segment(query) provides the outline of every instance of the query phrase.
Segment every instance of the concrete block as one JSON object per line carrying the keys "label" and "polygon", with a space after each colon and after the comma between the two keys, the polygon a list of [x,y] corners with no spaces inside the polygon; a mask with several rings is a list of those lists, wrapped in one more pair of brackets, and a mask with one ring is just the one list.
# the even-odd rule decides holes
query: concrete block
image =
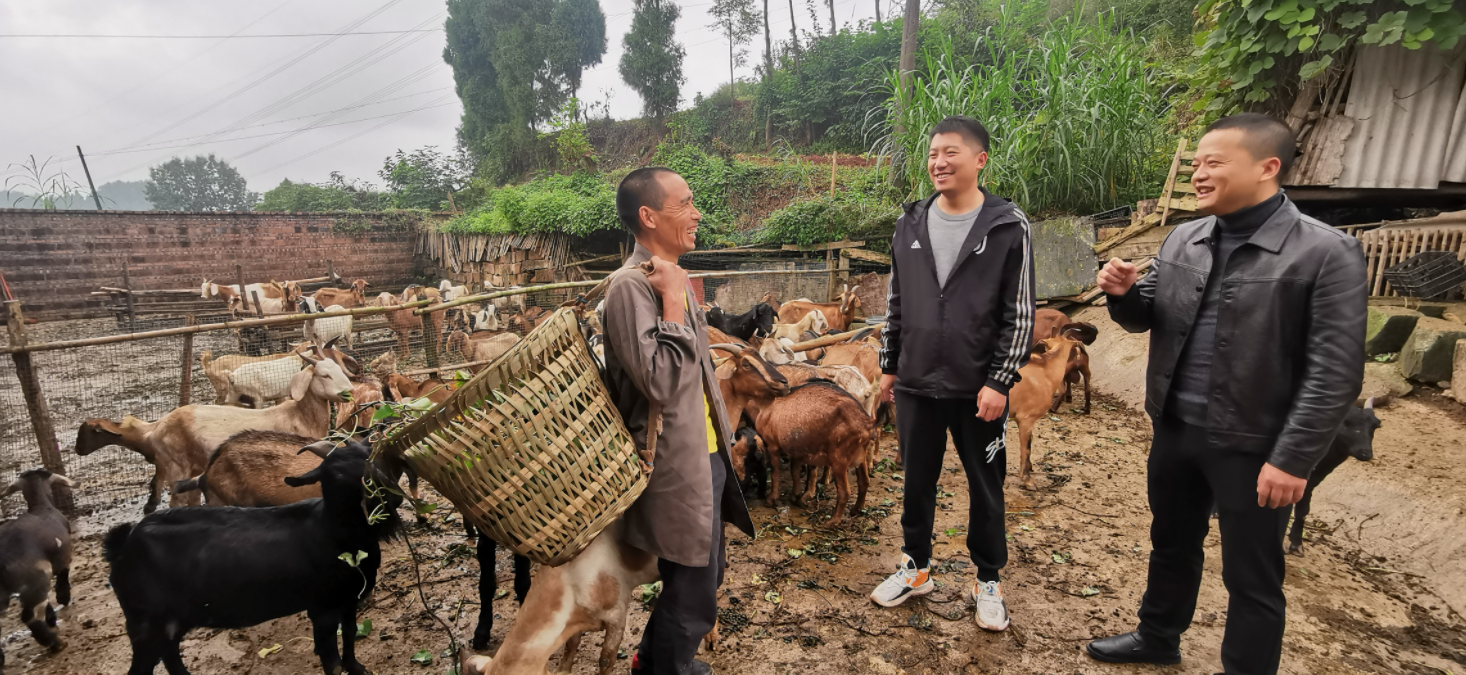
{"label": "concrete block", "polygon": [[1376,399],[1376,406],[1381,407],[1388,405],[1391,400],[1411,394],[1413,386],[1402,376],[1396,363],[1388,363],[1366,362],[1362,389],[1357,404],[1372,398]]}
{"label": "concrete block", "polygon": [[1457,341],[1466,339],[1466,325],[1427,317],[1418,319],[1414,330],[1401,350],[1398,363],[1402,375],[1415,381],[1433,384],[1451,379]]}
{"label": "concrete block", "polygon": [[1458,402],[1466,403],[1466,340],[1458,340],[1455,344],[1453,357],[1452,378],[1452,395]]}
{"label": "concrete block", "polygon": [[1417,321],[1423,316],[1418,312],[1401,307],[1389,306],[1369,306],[1368,311],[1368,320],[1366,334],[1366,354],[1370,356],[1399,352],[1415,328]]}

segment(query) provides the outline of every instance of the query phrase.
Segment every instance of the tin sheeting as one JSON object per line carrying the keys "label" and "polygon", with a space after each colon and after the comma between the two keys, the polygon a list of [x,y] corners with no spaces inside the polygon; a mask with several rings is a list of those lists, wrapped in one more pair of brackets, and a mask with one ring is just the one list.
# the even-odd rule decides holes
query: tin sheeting
{"label": "tin sheeting", "polygon": [[[1354,73],[1345,113],[1357,122],[1344,148],[1343,169],[1333,187],[1435,189],[1442,180],[1459,180],[1466,175],[1466,149],[1460,139],[1466,119],[1462,98],[1463,84],[1466,80],[1466,51],[1461,46],[1447,53],[1428,45],[1415,51],[1396,45],[1385,47],[1361,46],[1357,51]],[[1447,168],[1457,171],[1447,176]]]}

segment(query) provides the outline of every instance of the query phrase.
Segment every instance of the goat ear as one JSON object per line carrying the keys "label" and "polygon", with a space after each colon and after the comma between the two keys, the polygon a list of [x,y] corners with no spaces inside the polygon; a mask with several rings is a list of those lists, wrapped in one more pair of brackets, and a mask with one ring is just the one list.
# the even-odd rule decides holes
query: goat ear
{"label": "goat ear", "polygon": [[48,481],[52,486],[59,484],[68,487],[74,487],[76,483],[67,477],[60,474],[53,473],[49,478]]}
{"label": "goat ear", "polygon": [[1041,341],[1034,344],[1031,350],[1031,355],[1042,355],[1046,353],[1048,348],[1047,344]]}
{"label": "goat ear", "polygon": [[[292,400],[299,401],[303,399],[308,391],[315,372],[314,367],[311,367],[300,370],[291,377],[289,391]],[[303,359],[308,357],[301,355]]]}

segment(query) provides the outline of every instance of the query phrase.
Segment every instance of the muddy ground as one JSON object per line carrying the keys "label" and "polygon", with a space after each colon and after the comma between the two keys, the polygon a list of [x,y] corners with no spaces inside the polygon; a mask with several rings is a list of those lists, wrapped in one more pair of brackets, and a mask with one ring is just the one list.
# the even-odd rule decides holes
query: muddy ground
{"label": "muddy ground", "polygon": [[[758,539],[731,536],[727,581],[719,596],[724,639],[718,652],[703,656],[723,673],[1211,673],[1220,671],[1218,647],[1227,618],[1215,532],[1206,541],[1209,555],[1195,625],[1184,639],[1182,665],[1164,670],[1094,664],[1079,649],[1089,639],[1131,629],[1144,583],[1148,546],[1143,464],[1151,437],[1148,421],[1122,400],[1097,396],[1091,416],[1065,411],[1040,425],[1036,443],[1039,490],[1026,492],[1010,479],[1007,490],[1011,545],[1004,586],[1014,625],[1004,634],[978,630],[962,592],[974,579],[965,548],[965,479],[950,452],[937,517],[937,591],[894,610],[875,607],[866,597],[899,557],[901,481],[889,459],[874,479],[865,512],[835,529],[822,528],[833,500],[823,499],[818,512],[754,502]],[[1288,628],[1282,673],[1300,674],[1364,673],[1459,674],[1466,670],[1466,622],[1443,596],[1462,591],[1438,588],[1420,567],[1460,565],[1460,532],[1431,534],[1425,504],[1459,517],[1466,495],[1460,470],[1466,466],[1466,418],[1455,405],[1427,392],[1384,408],[1373,463],[1346,463],[1320,488],[1303,554],[1288,557]],[[48,656],[20,628],[12,606],[1,624],[11,673],[121,673],[131,657],[120,612],[106,583],[97,522],[141,514],[129,504],[130,513],[90,515],[83,523],[74,572],[75,602],[61,612],[65,651]],[[443,673],[449,665],[439,654],[449,642],[418,597],[405,543],[386,545],[384,574],[361,618],[373,624],[357,653],[377,673]],[[319,673],[303,615],[236,631],[196,630],[184,644],[185,661],[195,673]],[[429,608],[467,634],[476,611],[476,565],[456,513],[444,509],[429,525],[410,528]],[[511,597],[497,600],[496,648],[517,614]],[[591,673],[601,636],[586,638],[575,673]],[[636,604],[624,648],[632,650],[648,612]],[[505,590],[511,581],[509,558],[501,553],[498,573]],[[1393,510],[1414,520],[1401,525],[1378,526]],[[422,649],[435,655],[431,666],[409,662]],[[1017,467],[1016,430],[1010,438],[1010,476]],[[888,434],[881,456],[894,457],[894,439]]]}

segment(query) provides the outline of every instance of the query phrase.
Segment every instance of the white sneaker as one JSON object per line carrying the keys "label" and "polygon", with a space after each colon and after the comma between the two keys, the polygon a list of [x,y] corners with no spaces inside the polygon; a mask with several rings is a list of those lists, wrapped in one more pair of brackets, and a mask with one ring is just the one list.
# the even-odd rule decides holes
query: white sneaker
{"label": "white sneaker", "polygon": [[936,587],[930,577],[930,568],[917,568],[912,558],[903,554],[898,570],[879,585],[870,596],[875,603],[887,607],[894,607],[900,605],[909,597],[930,593]]}
{"label": "white sneaker", "polygon": [[982,629],[995,632],[1001,632],[1008,628],[1010,621],[999,582],[986,582],[976,581],[972,593],[972,598],[976,605],[976,623]]}

